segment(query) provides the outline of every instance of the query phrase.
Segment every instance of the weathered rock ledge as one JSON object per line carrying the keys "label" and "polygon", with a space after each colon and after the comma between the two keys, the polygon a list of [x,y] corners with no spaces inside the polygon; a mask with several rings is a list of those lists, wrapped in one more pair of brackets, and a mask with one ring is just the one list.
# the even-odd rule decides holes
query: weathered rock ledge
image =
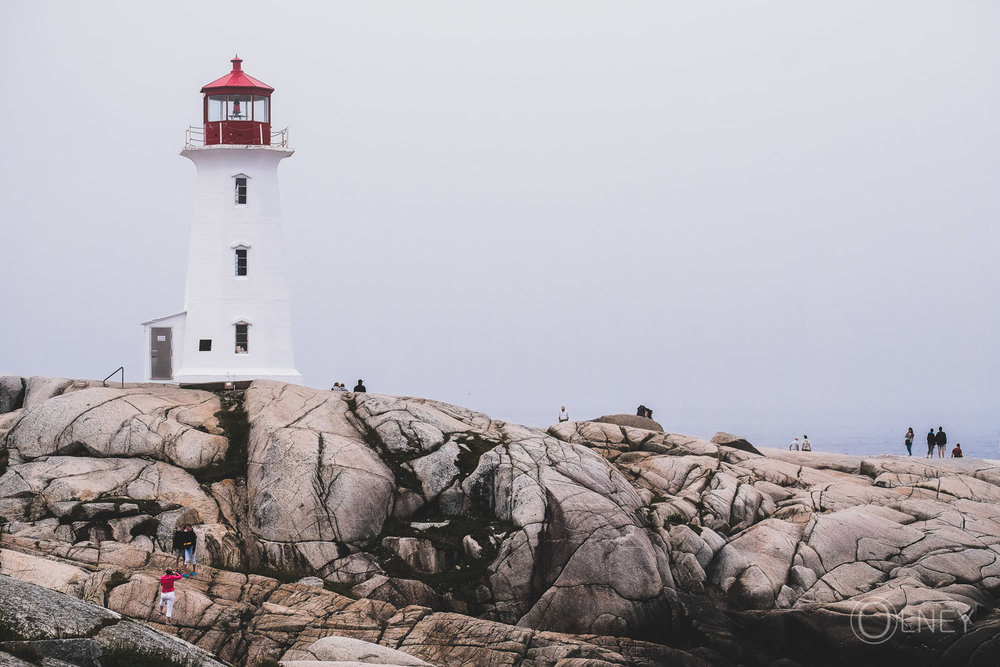
{"label": "weathered rock ledge", "polygon": [[[850,456],[762,449],[726,433],[707,440],[608,422],[565,422],[541,431],[495,420],[465,408],[423,399],[321,391],[272,382],[256,382],[245,392],[215,393],[157,385],[113,389],[79,381],[3,376],[0,387],[0,572],[11,586],[41,585],[124,622],[175,635],[226,663],[395,660],[397,664],[627,665],[682,664],[841,664],[904,659],[911,664],[994,664],[1000,660],[996,597],[1000,589],[1000,462]],[[179,587],[175,629],[162,626],[152,609],[158,575],[174,559],[168,552],[176,524],[197,524],[199,571]],[[0,615],[0,631],[19,640],[80,639],[80,651],[99,652],[104,629],[30,631]],[[891,629],[878,645],[871,642],[877,628]]]}

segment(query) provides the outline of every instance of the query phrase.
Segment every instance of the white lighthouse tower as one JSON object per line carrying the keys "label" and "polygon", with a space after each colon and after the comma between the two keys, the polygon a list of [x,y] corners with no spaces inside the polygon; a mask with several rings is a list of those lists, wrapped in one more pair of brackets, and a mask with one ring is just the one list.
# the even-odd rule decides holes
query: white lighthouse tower
{"label": "white lighthouse tower", "polygon": [[271,133],[271,97],[273,89],[243,72],[238,56],[229,74],[203,87],[203,130],[191,129],[182,155],[193,161],[198,173],[183,312],[143,323],[146,333],[146,379],[184,383],[273,379],[300,384],[301,376],[295,369],[277,176],[278,162],[294,153],[287,147],[287,130]]}

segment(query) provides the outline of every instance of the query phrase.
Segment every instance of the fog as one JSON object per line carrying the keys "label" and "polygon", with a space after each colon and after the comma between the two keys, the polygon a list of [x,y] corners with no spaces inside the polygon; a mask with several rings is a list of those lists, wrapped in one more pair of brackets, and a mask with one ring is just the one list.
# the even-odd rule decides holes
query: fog
{"label": "fog", "polygon": [[144,349],[141,321],[182,310],[196,170],[180,153],[187,126],[201,124],[201,86],[227,73],[235,53],[248,74],[274,87],[272,125],[289,128],[294,155],[279,168],[297,367],[313,388],[364,379],[370,391],[437,398],[534,426],[551,423],[562,404],[574,419],[650,406],[666,428],[690,414],[835,410],[847,415],[898,410],[986,410],[998,405],[998,248],[1000,244],[1000,4],[901,2],[570,3],[137,3],[7,2],[0,9],[0,112],[5,138],[0,166],[0,372],[100,379],[122,364],[128,380],[141,380]]}

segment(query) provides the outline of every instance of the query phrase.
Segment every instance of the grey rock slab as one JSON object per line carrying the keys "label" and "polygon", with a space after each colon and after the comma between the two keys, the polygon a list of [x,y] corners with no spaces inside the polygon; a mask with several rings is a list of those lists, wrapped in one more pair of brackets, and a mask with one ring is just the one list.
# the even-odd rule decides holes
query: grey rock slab
{"label": "grey rock slab", "polygon": [[123,621],[100,630],[93,638],[106,651],[119,651],[127,654],[132,651],[159,658],[168,664],[172,661],[193,667],[226,667],[209,653],[202,649],[176,637],[162,634],[144,626],[130,621]]}
{"label": "grey rock slab", "polygon": [[399,665],[410,667],[430,667],[430,664],[402,651],[377,644],[349,637],[333,636],[320,638],[306,649],[316,660],[348,662],[352,661],[364,664]]}
{"label": "grey rock slab", "polygon": [[341,395],[273,382],[255,382],[246,392],[246,403],[251,425],[247,484],[251,528],[260,538],[277,542],[320,541],[339,541],[351,543],[377,536],[392,509],[396,485],[394,475],[365,441],[363,435],[350,420],[348,403]]}
{"label": "grey rock slab", "polygon": [[40,376],[34,376],[26,379],[24,400],[23,407],[27,409],[42,403],[53,397],[60,395],[73,384],[73,380],[65,378],[59,378]]}
{"label": "grey rock slab", "polygon": [[0,626],[7,635],[23,639],[54,639],[91,636],[103,626],[118,621],[121,616],[108,610],[43,587],[14,579],[5,575],[0,575],[0,620]]}
{"label": "grey rock slab", "polygon": [[416,572],[423,574],[437,574],[443,572],[449,567],[449,563],[444,553],[440,551],[428,540],[410,537],[399,537],[389,536],[382,539],[382,546],[393,552],[404,561]]}
{"label": "grey rock slab", "polygon": [[649,418],[626,414],[615,414],[613,415],[607,415],[592,419],[587,421],[611,424],[618,426],[623,426],[650,431],[663,432],[663,427],[657,422]]}
{"label": "grey rock slab", "polygon": [[456,463],[460,452],[460,445],[454,441],[448,441],[431,453],[412,460],[409,464],[415,474],[420,481],[424,498],[428,501],[434,501],[447,487],[451,485],[460,472]]}
{"label": "grey rock slab", "polygon": [[136,500],[154,500],[195,509],[204,520],[217,521],[218,508],[214,501],[206,495],[195,478],[180,468],[164,463],[138,459],[50,456],[43,459],[12,466],[0,479],[0,499],[28,495],[38,496],[46,508],[69,502],[92,502],[108,497],[126,497]]}
{"label": "grey rock slab", "polygon": [[202,468],[222,460],[229,442],[220,433],[215,413],[221,409],[218,397],[208,392],[179,389],[172,387],[123,389],[97,387],[60,395],[29,407],[8,433],[7,444],[25,459],[68,453],[82,452],[103,457],[146,456],[191,469]]}
{"label": "grey rock slab", "polygon": [[736,449],[747,452],[760,455],[762,453],[743,437],[724,432],[716,432],[710,441],[715,444]]}
{"label": "grey rock slab", "polygon": [[0,375],[0,414],[10,413],[23,407],[25,394],[26,382],[25,378],[13,375]]}
{"label": "grey rock slab", "polygon": [[772,519],[767,519],[746,530],[722,548],[712,563],[708,573],[710,582],[729,595],[736,605],[757,608],[767,608],[773,606],[775,598],[786,581],[803,531],[803,526]]}
{"label": "grey rock slab", "polygon": [[390,451],[396,453],[417,452],[430,453],[443,444],[448,435],[468,431],[470,426],[458,419],[435,409],[432,405],[376,394],[356,394],[356,414],[367,426],[377,434],[380,441]]}

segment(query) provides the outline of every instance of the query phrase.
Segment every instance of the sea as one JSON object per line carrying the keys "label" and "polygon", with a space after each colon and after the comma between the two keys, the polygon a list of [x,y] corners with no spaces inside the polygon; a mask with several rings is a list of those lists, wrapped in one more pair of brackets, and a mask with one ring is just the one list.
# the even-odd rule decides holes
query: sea
{"label": "sea", "polygon": [[783,410],[759,411],[743,414],[716,414],[709,410],[695,411],[678,410],[675,414],[653,416],[669,432],[686,434],[709,439],[717,432],[722,431],[742,436],[757,447],[788,448],[793,438],[808,435],[813,450],[865,456],[885,454],[906,455],[904,437],[908,427],[912,427],[915,435],[912,451],[914,456],[927,456],[926,436],[929,429],[943,427],[948,439],[947,457],[956,443],[961,443],[965,458],[1000,459],[1000,411],[974,410],[956,410],[917,414],[902,410],[890,413],[823,410],[800,412]]}

